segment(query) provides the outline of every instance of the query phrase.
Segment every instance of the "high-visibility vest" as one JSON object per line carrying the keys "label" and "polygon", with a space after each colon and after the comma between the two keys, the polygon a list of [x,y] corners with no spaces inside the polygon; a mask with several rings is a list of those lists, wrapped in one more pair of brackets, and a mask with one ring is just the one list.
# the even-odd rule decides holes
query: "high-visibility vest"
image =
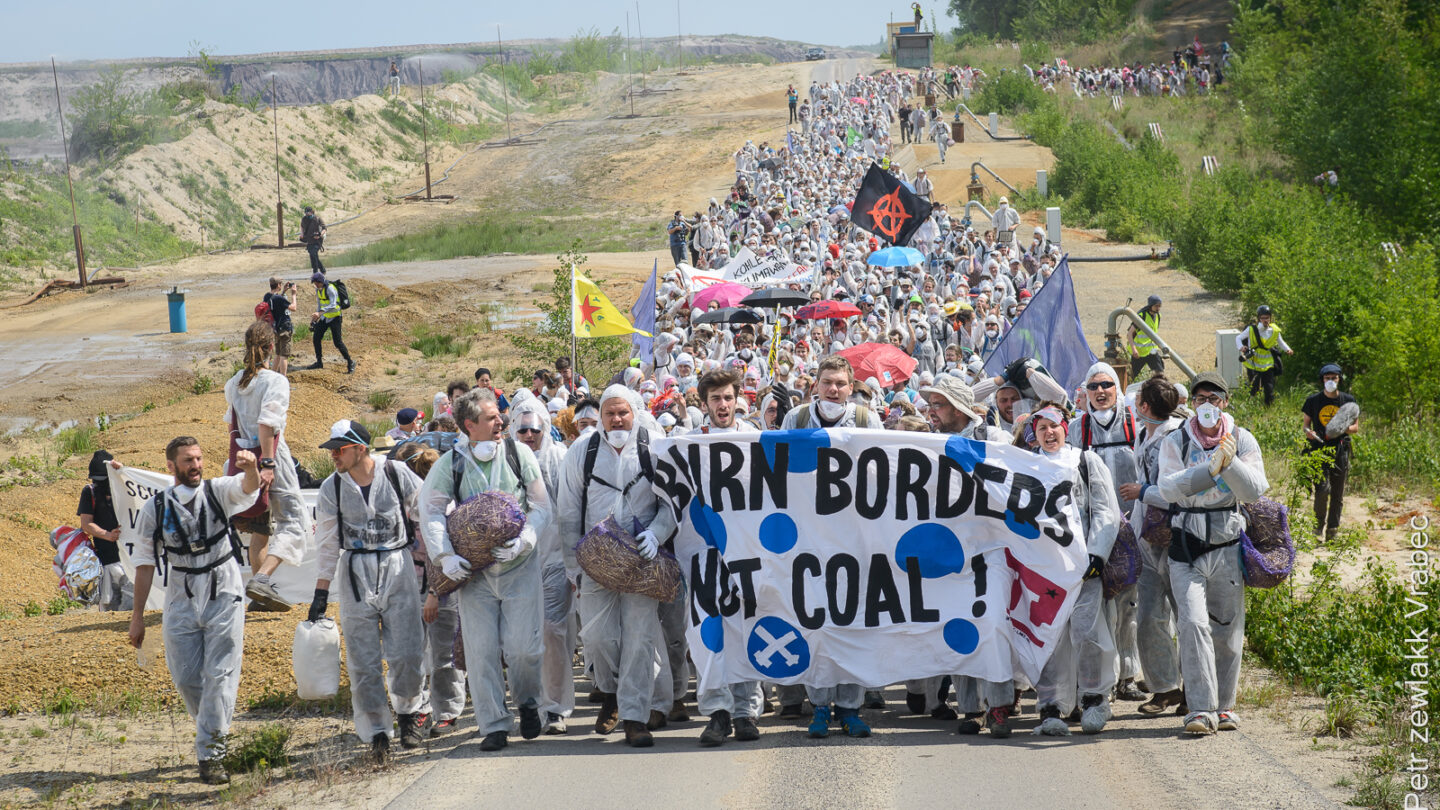
{"label": "high-visibility vest", "polygon": [[[326,283],[322,288],[317,291],[318,304],[321,317],[328,320],[340,317],[344,313],[338,308],[331,312],[326,312],[325,308],[332,305],[331,291],[335,289],[332,284]],[[338,291],[336,295],[338,299]]]}
{"label": "high-visibility vest", "polygon": [[[1134,354],[1138,357],[1145,357],[1149,355],[1157,348],[1153,340],[1141,330],[1137,329],[1133,342]],[[1160,322],[1160,313],[1142,309],[1138,314],[1143,322],[1158,334]]]}
{"label": "high-visibility vest", "polygon": [[1257,326],[1253,324],[1247,328],[1248,335],[1247,343],[1252,353],[1250,357],[1243,361],[1243,365],[1247,368],[1257,372],[1261,372],[1271,369],[1274,365],[1275,360],[1273,350],[1277,347],[1280,337],[1280,327],[1276,324],[1270,325],[1271,333],[1268,339],[1261,338]]}

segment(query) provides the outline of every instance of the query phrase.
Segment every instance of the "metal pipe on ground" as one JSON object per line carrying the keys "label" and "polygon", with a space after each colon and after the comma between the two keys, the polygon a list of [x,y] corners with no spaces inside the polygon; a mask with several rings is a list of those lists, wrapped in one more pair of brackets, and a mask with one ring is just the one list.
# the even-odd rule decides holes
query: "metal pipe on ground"
{"label": "metal pipe on ground", "polygon": [[971,167],[971,184],[979,183],[977,168],[983,169],[992,177],[1003,185],[1013,194],[1019,194],[1019,190],[1010,184],[992,170],[987,167],[980,161],[974,161]]}
{"label": "metal pipe on ground", "polygon": [[[1104,346],[1104,361],[1117,367],[1126,361],[1127,356],[1121,354],[1122,341],[1118,331],[1118,322],[1122,316],[1129,319],[1138,331],[1145,334],[1151,338],[1163,358],[1173,361],[1191,381],[1198,375],[1151,327],[1142,320],[1134,310],[1127,306],[1114,309],[1107,317],[1107,323]],[[1073,256],[1069,261],[1075,261]]]}
{"label": "metal pipe on ground", "polygon": [[1168,247],[1162,251],[1152,248],[1150,253],[1115,257],[1097,256],[1079,257],[1072,255],[1068,259],[1071,263],[1080,262],[1100,263],[1107,262],[1154,261],[1166,260],[1173,254],[1173,247]]}

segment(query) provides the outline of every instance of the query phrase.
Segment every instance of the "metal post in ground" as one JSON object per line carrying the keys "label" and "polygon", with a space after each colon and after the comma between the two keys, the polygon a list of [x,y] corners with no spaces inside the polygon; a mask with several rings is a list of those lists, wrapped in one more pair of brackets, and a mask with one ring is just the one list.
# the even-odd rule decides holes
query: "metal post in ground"
{"label": "metal post in ground", "polygon": [[280,165],[280,158],[278,148],[278,100],[275,87],[275,77],[272,72],[271,79],[272,111],[274,134],[275,168],[277,203],[276,207],[277,221],[277,248],[283,249],[285,245],[284,225],[283,223],[284,209],[281,192]]}
{"label": "metal post in ground", "polygon": [[430,163],[428,157],[428,133],[427,110],[425,99],[425,82],[423,74],[423,59],[416,58],[420,73],[422,132],[424,143],[425,192],[427,201],[432,199],[431,194],[431,176]]}
{"label": "metal post in ground", "polygon": [[57,104],[57,109],[59,113],[66,170],[67,184],[72,212],[72,230],[75,249],[79,281],[82,288],[87,286],[87,276],[81,227],[78,223],[78,216],[74,196],[70,165],[68,159],[68,137],[66,133],[63,112],[58,84],[58,71],[52,56],[52,77],[54,81]]}
{"label": "metal post in ground", "polygon": [[508,95],[508,89],[505,76],[506,61],[500,34],[500,27],[498,22],[496,26],[497,34],[497,48],[499,53],[501,68],[501,77],[502,91],[504,92],[506,125],[507,129],[507,141],[513,140],[510,121],[510,105]]}

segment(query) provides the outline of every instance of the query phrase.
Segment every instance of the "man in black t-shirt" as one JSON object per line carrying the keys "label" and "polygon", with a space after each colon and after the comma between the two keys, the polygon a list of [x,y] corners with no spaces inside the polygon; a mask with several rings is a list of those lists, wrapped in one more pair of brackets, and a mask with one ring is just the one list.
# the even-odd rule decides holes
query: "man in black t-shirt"
{"label": "man in black t-shirt", "polygon": [[1302,423],[1308,443],[1307,454],[1326,447],[1333,448],[1334,458],[1323,465],[1322,473],[1315,486],[1314,503],[1317,535],[1323,530],[1327,540],[1333,538],[1338,526],[1343,505],[1343,495],[1352,453],[1350,437],[1359,431],[1358,412],[1354,413],[1354,421],[1332,438],[1328,438],[1327,429],[1335,418],[1346,419],[1341,407],[1357,401],[1351,394],[1339,391],[1339,386],[1342,376],[1340,367],[1335,364],[1327,364],[1321,368],[1320,379],[1322,390],[1309,396],[1302,405]]}
{"label": "man in black t-shirt", "polygon": [[269,292],[264,296],[264,300],[270,307],[274,330],[276,335],[273,370],[282,375],[287,374],[294,329],[291,312],[296,309],[296,288],[294,282],[282,282],[280,278],[272,277],[269,281]]}
{"label": "man in black t-shirt", "polygon": [[97,450],[92,457],[89,468],[90,483],[82,491],[77,511],[81,530],[90,536],[92,547],[106,574],[101,581],[100,608],[107,611],[131,609],[130,601],[133,597],[133,588],[121,562],[117,545],[120,537],[119,522],[115,513],[108,477],[108,464],[113,456],[104,450]]}

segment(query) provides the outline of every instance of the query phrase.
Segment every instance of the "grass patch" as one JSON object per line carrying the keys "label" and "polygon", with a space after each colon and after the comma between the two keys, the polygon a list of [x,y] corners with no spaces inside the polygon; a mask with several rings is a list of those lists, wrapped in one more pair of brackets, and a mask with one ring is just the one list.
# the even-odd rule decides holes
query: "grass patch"
{"label": "grass patch", "polygon": [[396,393],[389,391],[375,391],[368,394],[367,401],[371,408],[377,411],[386,411],[392,408],[396,401],[397,397]]}
{"label": "grass patch", "polygon": [[89,455],[101,448],[97,442],[98,430],[91,426],[83,425],[62,430],[57,436],[57,453],[62,459],[74,456]]}
{"label": "grass patch", "polygon": [[207,393],[215,387],[215,380],[206,373],[197,373],[192,381],[191,390],[194,395],[202,395]]}
{"label": "grass patch", "polygon": [[309,453],[301,457],[299,461],[302,467],[318,480],[323,480],[335,471],[334,461],[327,452],[320,451]]}
{"label": "grass patch", "polygon": [[81,608],[85,607],[85,603],[73,599],[64,595],[56,597],[49,602],[46,609],[49,616],[62,615],[70,609],[78,607]]}
{"label": "grass patch", "polygon": [[459,334],[437,331],[427,324],[420,324],[412,330],[410,348],[419,351],[428,359],[450,356],[459,357],[464,356],[469,350],[472,342],[469,334]]}
{"label": "grass patch", "polygon": [[68,687],[60,687],[52,694],[44,699],[42,706],[42,712],[47,715],[58,716],[72,715],[84,707],[83,701]]}
{"label": "grass patch", "polygon": [[28,601],[22,609],[23,615],[27,617],[38,617],[44,613],[44,606],[34,599]]}
{"label": "grass patch", "polygon": [[227,741],[223,763],[227,770],[236,773],[248,773],[256,770],[287,766],[291,760],[286,749],[292,732],[289,727],[280,723],[270,723],[254,732],[231,736]]}

